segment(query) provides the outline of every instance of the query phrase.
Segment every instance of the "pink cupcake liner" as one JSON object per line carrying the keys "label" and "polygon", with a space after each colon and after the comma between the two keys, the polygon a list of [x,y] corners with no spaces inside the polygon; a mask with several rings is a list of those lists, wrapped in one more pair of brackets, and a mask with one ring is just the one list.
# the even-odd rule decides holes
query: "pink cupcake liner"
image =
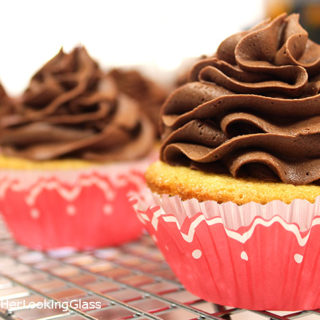
{"label": "pink cupcake liner", "polygon": [[320,307],[320,226],[320,197],[313,203],[298,199],[289,204],[276,200],[263,205],[253,202],[240,206],[231,202],[220,204],[214,201],[199,202],[195,199],[183,201],[178,196],[156,195],[145,189],[140,196],[136,195],[131,201],[139,217],[158,246],[172,269],[185,287],[194,294],[206,300],[219,304],[255,310],[308,310]]}
{"label": "pink cupcake liner", "polygon": [[151,159],[93,167],[87,169],[47,171],[27,170],[0,170],[0,210],[8,227],[17,242],[31,248],[45,250],[69,247],[76,249],[89,249],[104,246],[115,245],[135,239],[141,235],[143,228],[128,200],[128,196],[132,193],[136,194],[139,190],[145,186],[144,172]]}

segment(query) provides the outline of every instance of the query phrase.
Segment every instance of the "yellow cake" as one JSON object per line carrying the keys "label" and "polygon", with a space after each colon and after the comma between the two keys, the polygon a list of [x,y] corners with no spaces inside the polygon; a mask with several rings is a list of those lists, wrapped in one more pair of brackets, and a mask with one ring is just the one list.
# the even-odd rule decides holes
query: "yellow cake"
{"label": "yellow cake", "polygon": [[62,159],[56,160],[38,161],[34,161],[26,159],[15,157],[11,157],[0,155],[0,169],[21,170],[61,170],[80,169],[90,167],[90,166],[101,165],[101,163],[96,163],[79,159]]}
{"label": "yellow cake", "polygon": [[265,182],[254,179],[245,179],[235,178],[229,175],[206,173],[181,166],[175,167],[169,165],[163,162],[159,161],[152,164],[148,169],[146,173],[146,178],[149,188],[154,192],[160,194],[179,195],[183,200],[195,198],[200,201],[213,200],[220,203],[230,201],[240,205],[253,201],[259,203],[264,204],[273,200],[281,200],[286,203],[290,203],[295,199],[305,199],[313,203],[316,197],[320,195],[320,186],[316,185],[302,185],[298,186],[274,182]]}

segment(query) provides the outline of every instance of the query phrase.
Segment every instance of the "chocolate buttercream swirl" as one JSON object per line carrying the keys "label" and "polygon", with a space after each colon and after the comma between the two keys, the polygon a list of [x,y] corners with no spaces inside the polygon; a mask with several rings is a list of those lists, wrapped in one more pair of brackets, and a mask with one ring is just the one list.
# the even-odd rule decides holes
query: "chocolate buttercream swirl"
{"label": "chocolate buttercream swirl", "polygon": [[0,118],[4,115],[12,114],[17,112],[18,110],[17,111],[18,106],[14,101],[7,93],[5,89],[1,83],[0,84]]}
{"label": "chocolate buttercream swirl", "polygon": [[169,164],[190,166],[203,170],[228,172],[236,177],[246,176],[269,180],[276,180],[296,185],[316,183],[320,181],[320,46],[309,39],[307,32],[299,25],[299,15],[293,14],[288,16],[284,14],[271,21],[265,21],[250,30],[233,35],[222,42],[217,51],[212,57],[204,59],[195,64],[189,75],[189,82],[176,90],[169,96],[162,109],[163,144],[161,150],[161,159]]}
{"label": "chocolate buttercream swirl", "polygon": [[162,105],[167,97],[168,93],[164,88],[157,83],[148,78],[140,72],[138,70],[130,69],[127,70],[118,68],[113,68],[109,73],[109,74],[117,84],[117,88],[123,93],[127,95],[136,101],[140,105],[141,109],[147,116],[151,120],[158,135],[160,136],[159,126],[160,118],[160,110]]}
{"label": "chocolate buttercream swirl", "polygon": [[113,80],[102,72],[96,62],[91,58],[83,47],[78,47],[68,54],[61,51],[51,60],[42,67],[32,78],[28,87],[16,104],[16,112],[6,112],[0,116],[0,144],[5,155],[22,157],[34,160],[44,160],[66,158],[79,158],[96,161],[131,160],[144,156],[151,150],[154,138],[154,130],[150,121],[141,111],[137,103],[125,95],[119,92]]}

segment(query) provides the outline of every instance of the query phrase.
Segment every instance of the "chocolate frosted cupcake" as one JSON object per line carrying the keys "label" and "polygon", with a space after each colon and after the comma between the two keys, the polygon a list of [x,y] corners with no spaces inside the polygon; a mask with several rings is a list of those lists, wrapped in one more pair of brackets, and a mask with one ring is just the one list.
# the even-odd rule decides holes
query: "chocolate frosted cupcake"
{"label": "chocolate frosted cupcake", "polygon": [[[281,16],[271,22],[264,22],[251,30],[234,35],[224,41],[219,47],[216,54],[211,58],[202,60],[193,67],[190,74],[190,82],[173,93],[163,107],[163,123],[165,130],[160,160],[172,165],[182,165],[200,169],[205,172],[225,172],[236,178],[243,177],[259,178],[263,181],[280,181],[284,183],[280,186],[285,190],[289,188],[288,184],[304,185],[316,182],[320,179],[320,157],[319,123],[319,99],[318,94],[320,87],[319,77],[320,67],[319,45],[312,42],[299,24],[297,15]],[[264,200],[261,200],[261,192],[242,192],[242,190],[230,190],[228,185],[227,191],[219,189],[219,193],[209,194],[208,198],[219,201],[235,200],[239,204],[251,201],[267,202],[276,199],[281,199],[288,203],[297,197],[290,191],[286,198],[269,190],[263,194]],[[304,193],[304,197],[313,202],[317,194]],[[234,191],[239,192],[242,199],[235,199]],[[205,201],[207,196],[197,194]]]}
{"label": "chocolate frosted cupcake", "polygon": [[162,87],[136,70],[127,70],[116,68],[110,71],[109,74],[115,82],[119,91],[127,95],[136,101],[140,105],[141,109],[147,116],[152,122],[157,133],[159,136],[160,108],[164,102],[168,94],[168,92]]}
{"label": "chocolate frosted cupcake", "polygon": [[20,98],[14,101],[14,113],[11,108],[3,109],[0,119],[0,137],[1,155],[0,160],[1,210],[9,227],[18,241],[28,246],[41,249],[48,249],[66,246],[70,246],[81,249],[120,243],[137,237],[141,232],[142,228],[127,200],[128,193],[137,192],[143,184],[143,171],[148,161],[146,157],[152,149],[155,137],[153,125],[134,100],[119,91],[111,77],[103,73],[96,62],[91,58],[82,46],[67,54],[61,51],[33,76],[28,87]]}
{"label": "chocolate frosted cupcake", "polygon": [[196,63],[190,72],[189,82],[177,89],[169,97],[162,108],[163,141],[161,149],[161,160],[150,167],[146,173],[147,182],[154,194],[136,205],[136,209],[173,269],[184,285],[193,293],[209,301],[221,304],[252,309],[291,310],[320,308],[319,288],[316,284],[320,279],[315,270],[320,264],[319,228],[320,172],[320,46],[308,39],[308,34],[299,24],[298,15],[282,15],[271,21],[266,21],[247,31],[236,34],[223,41],[214,55]]}

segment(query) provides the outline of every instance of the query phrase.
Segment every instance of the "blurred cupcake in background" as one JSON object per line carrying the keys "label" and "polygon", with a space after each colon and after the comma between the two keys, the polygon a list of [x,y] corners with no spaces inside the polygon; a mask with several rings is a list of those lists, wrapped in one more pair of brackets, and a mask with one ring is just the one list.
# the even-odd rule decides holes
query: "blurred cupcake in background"
{"label": "blurred cupcake in background", "polygon": [[144,183],[143,173],[149,160],[148,156],[154,146],[155,132],[154,126],[139,104],[127,94],[119,89],[113,78],[102,71],[99,66],[88,54],[84,47],[77,47],[68,54],[62,50],[33,76],[26,91],[17,100],[9,99],[2,89],[1,91],[0,144],[1,148],[0,165],[0,209],[7,224],[17,241],[24,245],[38,249],[53,249],[67,246],[82,249],[117,244],[134,239],[141,234],[142,228],[127,200],[127,195],[140,189]]}
{"label": "blurred cupcake in background", "polygon": [[264,0],[265,16],[269,18],[274,18],[278,15],[284,12],[291,13],[300,13],[300,22],[303,27],[308,31],[310,39],[317,42],[320,42],[320,2],[317,0],[303,0],[305,1],[297,0]]}

